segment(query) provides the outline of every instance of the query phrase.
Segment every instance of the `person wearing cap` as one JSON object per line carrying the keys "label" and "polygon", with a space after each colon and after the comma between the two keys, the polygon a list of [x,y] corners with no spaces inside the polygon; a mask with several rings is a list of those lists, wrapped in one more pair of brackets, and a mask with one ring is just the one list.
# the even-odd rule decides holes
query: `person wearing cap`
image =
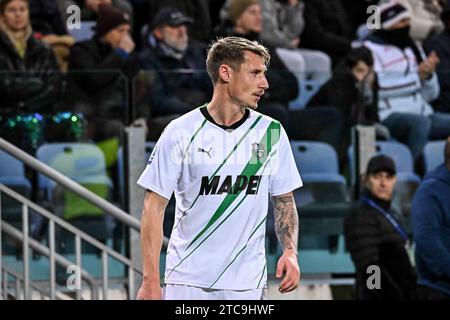
{"label": "person wearing cap", "polygon": [[445,27],[445,30],[437,36],[430,38],[424,42],[424,47],[427,52],[436,52],[440,59],[440,63],[437,67],[437,72],[441,89],[439,98],[433,103],[435,111],[450,112],[450,40],[450,0],[446,0],[444,8],[441,15],[441,19]]}
{"label": "person wearing cap", "polygon": [[130,24],[132,24],[133,10],[132,6],[129,1],[125,0],[85,0],[81,6],[81,21],[90,20],[96,20],[101,6],[106,4],[111,5],[130,15],[131,19],[130,20]]}
{"label": "person wearing cap", "polygon": [[[148,74],[155,74],[156,78],[151,84],[148,97],[150,112],[153,117],[167,116],[176,114],[181,115],[204,103],[210,99],[213,89],[212,84],[207,74],[205,61],[206,57],[205,49],[190,40],[187,29],[194,21],[175,8],[167,6],[160,9],[150,23],[149,31],[145,37],[144,48],[140,53],[140,68]],[[189,72],[177,72],[182,69]]]}
{"label": "person wearing cap", "polygon": [[[72,47],[69,60],[70,79],[69,84],[69,91],[75,102],[77,111],[83,112],[88,120],[88,138],[98,141],[117,135],[126,119],[127,114],[123,105],[126,100],[127,85],[123,76],[132,79],[137,72],[138,62],[134,54],[134,43],[130,35],[130,15],[111,5],[100,5],[94,37],[89,40],[77,43]],[[114,120],[114,125],[99,125],[106,120]]]}
{"label": "person wearing cap", "polygon": [[[411,264],[406,248],[409,243],[408,236],[401,223],[400,217],[391,206],[391,202],[396,182],[396,169],[394,161],[390,157],[383,155],[378,155],[371,158],[367,166],[364,181],[364,189],[360,200],[353,213],[345,219],[344,226],[345,241],[356,269],[355,298],[359,300],[389,300],[416,299],[416,276],[415,271]],[[373,281],[373,267],[379,268],[379,278]],[[374,288],[370,285],[376,285],[377,281],[379,285]]]}
{"label": "person wearing cap", "polygon": [[443,151],[444,155],[444,163],[426,175],[414,196],[412,204],[412,214],[413,236],[415,246],[415,257],[418,276],[418,285],[419,299],[428,300],[450,300],[450,137],[448,137]]}
{"label": "person wearing cap", "polygon": [[417,164],[424,146],[428,140],[443,139],[450,135],[450,114],[435,112],[429,103],[439,96],[439,82],[435,71],[439,61],[437,54],[433,51],[426,57],[421,45],[415,42],[410,36],[410,12],[402,5],[393,0],[380,6],[380,16],[381,28],[369,35],[363,43],[371,50],[375,60],[374,68],[378,76],[378,112],[381,123],[389,129],[392,136],[409,147]]}

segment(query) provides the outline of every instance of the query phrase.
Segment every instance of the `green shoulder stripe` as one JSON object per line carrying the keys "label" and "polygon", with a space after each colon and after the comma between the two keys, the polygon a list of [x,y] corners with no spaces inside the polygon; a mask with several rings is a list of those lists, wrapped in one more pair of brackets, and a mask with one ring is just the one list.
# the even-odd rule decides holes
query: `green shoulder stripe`
{"label": "green shoulder stripe", "polygon": [[[262,138],[259,144],[264,152],[261,156],[255,152],[243,170],[241,175],[248,177],[256,174],[263,164],[267,158],[270,153],[273,146],[278,143],[280,136],[280,127],[281,129],[280,122],[272,121],[268,127],[265,134]],[[224,199],[207,224],[197,235],[189,245],[186,250],[193,244],[216,222],[224,213],[235,200],[239,196],[240,192],[236,194],[228,194]]]}

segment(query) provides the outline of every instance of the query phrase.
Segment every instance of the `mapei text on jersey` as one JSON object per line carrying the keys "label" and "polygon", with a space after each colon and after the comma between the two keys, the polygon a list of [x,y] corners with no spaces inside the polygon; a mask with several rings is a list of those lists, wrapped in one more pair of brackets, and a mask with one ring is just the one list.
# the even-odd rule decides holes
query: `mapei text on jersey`
{"label": "mapei text on jersey", "polygon": [[207,176],[202,177],[199,195],[213,195],[228,194],[232,194],[236,195],[245,190],[247,195],[256,195],[262,176],[258,175],[253,175],[249,176],[243,175],[238,175],[233,183],[233,176],[227,174],[222,181],[222,176],[215,176],[211,179]]}

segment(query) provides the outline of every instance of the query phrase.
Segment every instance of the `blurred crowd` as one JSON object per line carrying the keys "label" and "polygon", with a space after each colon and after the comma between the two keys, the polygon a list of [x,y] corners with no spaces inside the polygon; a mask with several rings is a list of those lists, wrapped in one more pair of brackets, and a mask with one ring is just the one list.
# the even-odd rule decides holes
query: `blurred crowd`
{"label": "blurred crowd", "polygon": [[[377,140],[397,140],[408,146],[414,160],[416,174],[424,175],[423,148],[431,140],[442,140],[450,136],[450,0],[175,0],[0,0],[0,135],[32,154],[45,142],[88,141],[96,143],[104,152],[107,164],[114,176],[121,132],[125,126],[141,126],[146,130],[147,140],[155,141],[171,120],[209,101],[212,93],[212,83],[207,74],[205,61],[209,44],[218,37],[239,36],[262,43],[270,50],[271,60],[267,73],[269,87],[257,110],[280,121],[292,140],[324,141],[334,147],[339,156],[341,171],[345,171],[347,151],[351,141],[351,128],[357,124],[374,126]],[[366,269],[367,251],[385,262],[377,246],[392,235],[397,244],[391,255],[404,256],[404,239],[393,231],[380,241],[376,240],[379,230],[370,225],[356,228],[350,226],[362,223],[356,218],[347,222],[347,238],[369,238],[375,244],[362,254],[357,242],[350,249],[360,273]],[[371,200],[361,206],[378,226],[377,206],[381,205],[381,210],[390,210],[390,198],[383,202],[377,196],[372,178],[393,179],[395,171],[385,158],[383,170],[368,169],[365,193]],[[442,269],[447,265],[434,262],[430,268],[426,263],[430,258],[425,252],[419,261],[420,272],[430,281],[421,284],[438,283],[448,299],[448,278],[441,284]],[[433,231],[417,229],[423,250]],[[415,282],[410,265],[392,270],[412,276],[405,283]],[[448,227],[439,220],[440,232],[444,234]],[[423,217],[418,203],[416,218],[419,222]],[[410,290],[406,286],[401,296],[409,297]],[[371,294],[363,290],[359,295],[366,297]],[[450,165],[447,146],[447,170]],[[393,228],[383,220],[384,228]],[[394,297],[401,290],[394,287]],[[448,172],[441,168],[448,180]]]}

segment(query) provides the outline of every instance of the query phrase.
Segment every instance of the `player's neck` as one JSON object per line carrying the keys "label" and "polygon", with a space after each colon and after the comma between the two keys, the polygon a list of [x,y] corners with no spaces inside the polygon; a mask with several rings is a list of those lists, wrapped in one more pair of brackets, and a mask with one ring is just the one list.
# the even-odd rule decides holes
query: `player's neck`
{"label": "player's neck", "polygon": [[209,104],[208,102],[207,109],[208,112],[217,124],[225,126],[229,126],[236,122],[240,120],[244,117],[245,113],[245,109],[239,106],[217,96],[213,96],[213,98]]}

